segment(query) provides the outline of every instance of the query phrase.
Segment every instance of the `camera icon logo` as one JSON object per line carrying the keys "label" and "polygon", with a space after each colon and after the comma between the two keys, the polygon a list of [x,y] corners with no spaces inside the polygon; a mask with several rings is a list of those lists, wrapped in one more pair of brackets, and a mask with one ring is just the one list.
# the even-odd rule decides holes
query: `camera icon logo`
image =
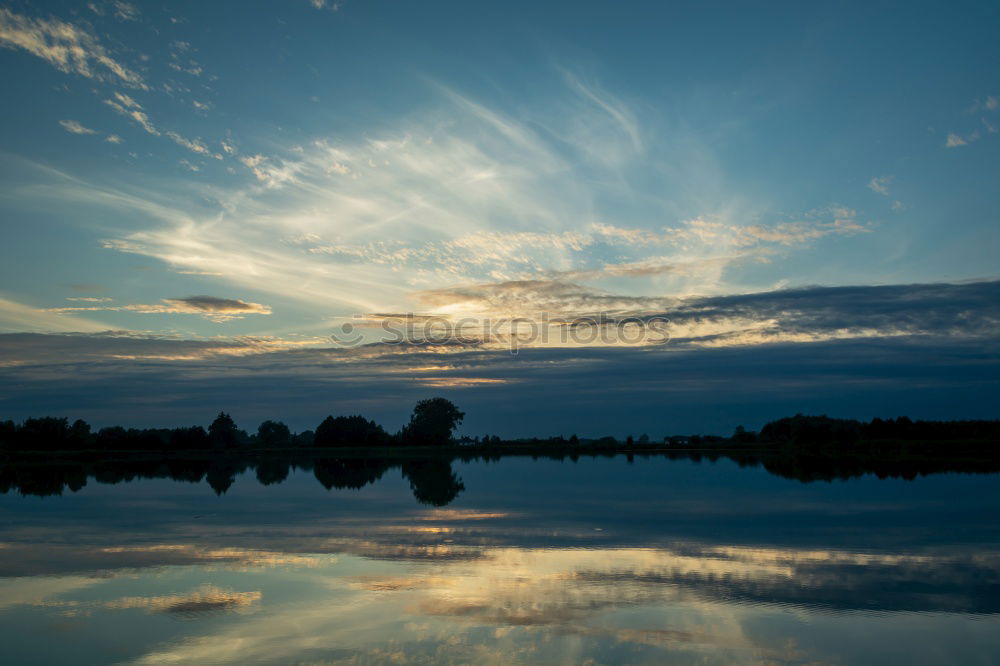
{"label": "camera icon logo", "polygon": [[345,347],[355,347],[363,341],[363,336],[357,331],[355,326],[349,322],[343,322],[334,332],[330,334],[330,338],[336,343]]}

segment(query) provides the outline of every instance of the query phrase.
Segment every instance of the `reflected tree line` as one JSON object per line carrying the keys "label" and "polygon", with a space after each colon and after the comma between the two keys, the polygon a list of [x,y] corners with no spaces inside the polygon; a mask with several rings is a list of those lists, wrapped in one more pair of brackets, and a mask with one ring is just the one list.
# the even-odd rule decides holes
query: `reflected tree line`
{"label": "reflected tree line", "polygon": [[261,485],[279,484],[287,480],[293,471],[311,472],[319,483],[328,490],[359,490],[380,480],[392,469],[399,469],[404,479],[408,480],[415,499],[422,504],[445,507],[466,488],[453,469],[451,459],[442,457],[406,459],[399,458],[333,458],[277,455],[251,458],[237,455],[219,455],[200,458],[35,461],[23,459],[0,465],[0,493],[17,492],[22,495],[47,496],[79,491],[91,481],[101,484],[115,484],[145,479],[170,479],[178,482],[205,483],[218,495],[226,494],[240,476],[253,474]]}
{"label": "reflected tree line", "polygon": [[[391,470],[398,469],[409,484],[415,500],[422,504],[439,507],[448,505],[465,490],[465,485],[453,468],[453,462],[496,462],[511,454],[484,455],[480,454],[454,455],[324,457],[303,452],[295,453],[244,454],[234,452],[188,458],[138,457],[44,460],[36,458],[22,458],[6,461],[0,468],[0,493],[16,492],[22,495],[47,496],[79,491],[91,481],[101,484],[115,484],[145,479],[170,479],[178,482],[205,483],[218,495],[224,495],[240,477],[253,479],[265,486],[285,482],[295,470],[311,474],[327,490],[359,490],[380,481]],[[781,451],[692,451],[626,452],[596,450],[570,453],[560,452],[514,454],[538,460],[551,460],[574,463],[583,458],[604,458],[623,457],[631,464],[638,464],[656,457],[699,464],[730,460],[745,468],[759,467],[776,476],[807,482],[845,480],[871,474],[883,479],[892,478],[910,480],[936,473],[1000,473],[1000,461],[964,460],[943,461],[934,459],[888,460],[854,457],[832,458],[806,454],[791,455]]]}

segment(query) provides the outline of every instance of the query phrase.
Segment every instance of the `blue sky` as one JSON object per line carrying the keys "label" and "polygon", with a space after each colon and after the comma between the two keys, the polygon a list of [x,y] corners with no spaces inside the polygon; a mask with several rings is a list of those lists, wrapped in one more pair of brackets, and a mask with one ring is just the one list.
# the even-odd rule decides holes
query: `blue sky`
{"label": "blue sky", "polygon": [[[987,3],[408,3],[303,1],[283,3],[3,3],[0,8],[0,64],[9,102],[0,108],[0,218],[3,229],[0,269],[0,410],[17,419],[43,410],[115,421],[93,392],[115,394],[138,377],[173,377],[170,395],[133,388],[118,397],[136,423],[197,420],[225,406],[252,422],[295,410],[303,427],[330,411],[363,411],[399,422],[412,398],[437,392],[497,415],[470,415],[470,427],[518,435],[581,426],[590,434],[725,429],[802,409],[869,417],[882,410],[947,417],[996,416],[996,295],[1000,166],[1000,52],[995,39],[998,8]],[[379,345],[378,313],[413,313],[474,322],[514,316],[576,319],[603,314],[670,317],[671,344],[534,344],[512,359],[501,337],[482,335],[472,344],[436,347]],[[732,385],[721,353],[750,362],[762,353],[792,364],[750,399]],[[868,362],[820,379],[814,364],[838,357],[841,343],[878,350],[892,360],[874,380]],[[635,354],[661,380],[682,365],[697,388],[680,401],[635,380]],[[581,408],[580,383],[548,379],[556,367],[589,374],[608,388],[600,410]],[[241,377],[259,377],[264,363],[295,406],[241,385]],[[529,419],[512,420],[534,393],[559,386],[560,400]],[[219,383],[199,408],[183,398],[186,376]],[[296,360],[304,353],[326,374],[329,395],[299,395],[316,377]],[[348,323],[369,343],[347,349],[328,338]],[[978,352],[981,375],[956,359],[969,348]],[[379,390],[353,392],[359,366]],[[797,366],[808,395],[786,390]],[[76,388],[51,383],[72,374]]]}

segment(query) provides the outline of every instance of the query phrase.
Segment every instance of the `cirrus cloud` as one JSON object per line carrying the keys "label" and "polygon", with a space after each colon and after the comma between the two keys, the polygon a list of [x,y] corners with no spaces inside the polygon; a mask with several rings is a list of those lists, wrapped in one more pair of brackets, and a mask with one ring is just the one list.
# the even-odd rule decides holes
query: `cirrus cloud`
{"label": "cirrus cloud", "polygon": [[59,71],[78,74],[87,78],[140,88],[147,87],[139,74],[115,60],[91,31],[84,27],[54,18],[48,19],[28,17],[0,7],[0,46],[11,49],[22,49],[48,62]]}
{"label": "cirrus cloud", "polygon": [[145,314],[197,314],[216,322],[222,322],[240,318],[251,314],[268,315],[273,312],[269,306],[246,301],[208,296],[192,296],[183,298],[168,298],[157,304],[133,304],[117,306],[98,306],[50,308],[45,311],[63,314],[88,311],[124,311]]}

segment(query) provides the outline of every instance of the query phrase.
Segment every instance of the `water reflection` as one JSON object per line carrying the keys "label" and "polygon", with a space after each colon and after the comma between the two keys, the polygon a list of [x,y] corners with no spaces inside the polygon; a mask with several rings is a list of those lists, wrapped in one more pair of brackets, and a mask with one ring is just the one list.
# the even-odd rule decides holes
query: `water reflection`
{"label": "water reflection", "polygon": [[[390,470],[398,469],[409,482],[414,498],[423,505],[446,506],[465,490],[464,482],[451,468],[455,461],[498,462],[501,456],[449,455],[414,457],[327,457],[322,454],[243,454],[231,453],[186,458],[146,456],[89,459],[76,457],[56,462],[46,457],[27,457],[12,459],[0,464],[0,493],[15,492],[25,495],[47,496],[79,491],[91,480],[103,484],[114,484],[142,479],[164,478],[193,483],[205,482],[218,496],[226,493],[240,476],[252,470],[257,481],[265,486],[284,482],[293,470],[310,471],[325,489],[360,489],[379,480]],[[695,451],[678,452],[619,455],[631,464],[652,459],[681,460],[696,463],[730,460],[742,467],[760,467],[776,476],[805,482],[843,480],[870,475],[908,480],[939,473],[996,474],[1000,469],[981,461],[922,461],[874,462],[862,459],[772,455],[757,453],[706,453]],[[578,462],[582,458],[615,458],[617,454],[535,453],[524,458]]]}
{"label": "water reflection", "polygon": [[[571,461],[507,459],[485,463],[459,460],[208,460],[172,467],[63,469],[60,488],[79,488],[61,497],[9,494],[0,498],[0,656],[4,663],[588,663],[989,663],[1000,651],[1000,536],[997,476],[936,475],[910,482],[870,476],[842,483],[804,484],[723,459],[712,465],[663,458],[627,461],[625,457]],[[12,489],[55,487],[36,470],[16,474]],[[187,482],[209,481],[213,464],[227,492],[217,496]],[[126,485],[81,484],[81,480],[134,480]]]}
{"label": "water reflection", "polygon": [[422,504],[443,506],[454,500],[464,489],[463,483],[452,470],[451,460],[447,458],[414,459],[400,458],[330,458],[305,455],[294,457],[247,457],[218,455],[209,457],[193,458],[100,460],[96,462],[73,460],[61,463],[29,458],[11,461],[0,466],[0,494],[14,491],[24,495],[46,496],[60,495],[65,491],[78,492],[90,479],[103,484],[115,484],[142,479],[168,478],[177,481],[199,483],[204,480],[217,495],[225,494],[241,474],[253,469],[257,481],[264,486],[284,482],[293,469],[312,471],[317,481],[326,489],[360,489],[379,480],[389,469],[398,469],[409,482],[415,499]]}

